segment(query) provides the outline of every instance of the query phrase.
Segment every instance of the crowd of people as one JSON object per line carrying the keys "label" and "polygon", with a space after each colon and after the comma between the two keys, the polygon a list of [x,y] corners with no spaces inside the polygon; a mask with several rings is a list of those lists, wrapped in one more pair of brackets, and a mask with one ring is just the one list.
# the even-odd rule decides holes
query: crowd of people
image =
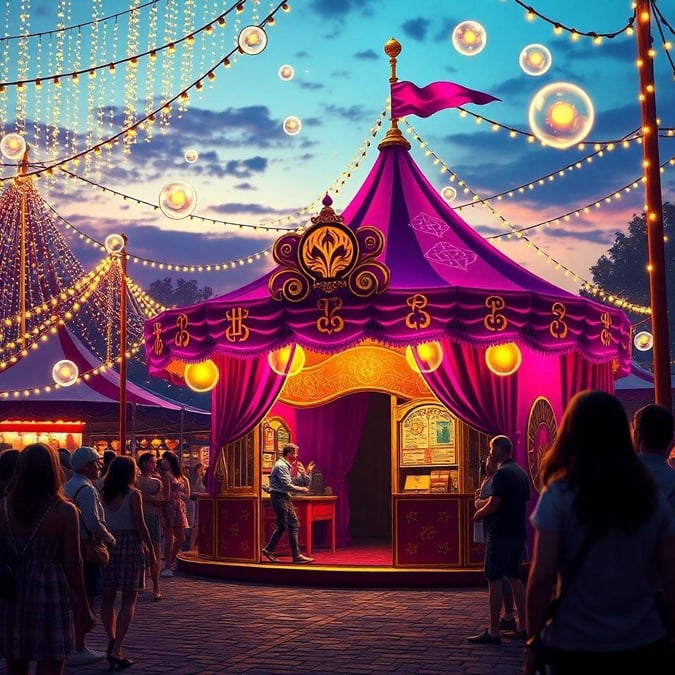
{"label": "crowd of people", "polygon": [[[3,580],[0,590],[0,655],[6,659],[8,675],[28,675],[31,661],[37,663],[35,672],[46,675],[62,673],[67,659],[72,667],[107,660],[111,670],[125,670],[134,664],[124,653],[124,641],[133,621],[138,593],[145,587],[146,576],[151,579],[154,600],[161,600],[160,577],[172,575],[175,557],[186,536],[177,529],[187,527],[187,505],[191,496],[190,480],[173,451],[165,451],[159,460],[153,453],[142,453],[137,462],[130,456],[111,452],[102,456],[93,447],[81,446],[71,453],[64,449],[56,450],[43,443],[33,443],[21,451],[7,450],[0,454],[0,567],[11,574],[12,585]],[[104,653],[87,647],[85,638],[96,624],[95,609],[100,596],[100,617],[109,641]],[[202,465],[194,471],[196,494],[205,493]],[[167,540],[163,571],[161,567],[161,533],[163,529]]]}

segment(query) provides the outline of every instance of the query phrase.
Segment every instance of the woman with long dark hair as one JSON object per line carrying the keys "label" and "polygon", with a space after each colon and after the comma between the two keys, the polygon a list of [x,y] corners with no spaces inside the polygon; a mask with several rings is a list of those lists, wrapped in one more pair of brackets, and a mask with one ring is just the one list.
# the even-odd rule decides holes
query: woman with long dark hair
{"label": "woman with long dark hair", "polygon": [[31,661],[37,661],[36,674],[41,675],[60,675],[63,671],[65,658],[73,647],[73,622],[85,633],[96,624],[85,594],[79,539],[79,518],[77,509],[62,492],[63,474],[56,451],[41,442],[26,447],[19,455],[6,497],[0,501],[0,539],[19,560],[16,572],[17,586],[14,596],[0,598],[0,654],[6,658],[8,675],[27,675]]}
{"label": "woman with long dark hair", "polygon": [[[155,554],[152,542],[144,520],[141,494],[134,485],[138,474],[136,463],[130,456],[117,456],[110,464],[103,481],[102,497],[107,525],[116,538],[116,545],[111,554],[110,562],[104,570],[101,616],[109,639],[107,657],[112,670],[129,668],[134,662],[123,656],[123,643],[134,616],[138,591],[144,588],[144,572],[146,551],[150,562],[154,561]],[[119,611],[114,610],[117,591],[121,591],[121,605]]]}
{"label": "woman with long dark hair", "polygon": [[[581,672],[642,672],[654,675],[675,672],[667,624],[675,612],[675,518],[667,502],[634,452],[628,420],[619,400],[602,391],[583,391],[572,398],[564,414],[556,441],[543,459],[540,474],[544,489],[531,519],[535,528],[534,553],[526,595],[528,648],[524,672],[533,674],[539,634],[558,576],[560,580],[560,599],[553,616],[551,635],[554,674]],[[665,617],[657,607],[655,570],[660,577],[666,597]]]}
{"label": "woman with long dark hair", "polygon": [[185,529],[188,524],[186,512],[186,503],[190,496],[190,485],[181,468],[177,455],[171,451],[165,451],[162,456],[162,465],[165,470],[162,476],[164,495],[166,501],[163,506],[163,526],[165,541],[165,566],[161,573],[164,578],[173,576],[174,561],[185,540]]}

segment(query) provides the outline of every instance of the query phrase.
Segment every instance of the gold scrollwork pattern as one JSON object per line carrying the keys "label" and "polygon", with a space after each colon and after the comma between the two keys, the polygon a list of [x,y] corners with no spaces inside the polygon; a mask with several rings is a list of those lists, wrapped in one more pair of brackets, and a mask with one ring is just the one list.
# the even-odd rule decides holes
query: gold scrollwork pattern
{"label": "gold scrollwork pattern", "polygon": [[549,331],[552,337],[558,339],[563,339],[567,336],[569,328],[564,319],[566,315],[566,308],[564,304],[560,302],[554,302],[551,307],[551,312],[555,318],[549,323]]}
{"label": "gold scrollwork pattern", "polygon": [[603,328],[600,333],[600,337],[601,343],[605,346],[609,346],[611,343],[611,336],[610,329],[612,325],[612,320],[611,315],[607,312],[603,312],[600,316],[600,320],[603,326]]}
{"label": "gold scrollwork pattern", "polygon": [[230,342],[245,342],[248,338],[250,334],[249,328],[245,325],[244,321],[249,315],[249,310],[241,307],[234,307],[226,311],[225,315],[228,322],[228,326],[225,330],[225,338]]}
{"label": "gold scrollwork pattern", "polygon": [[508,325],[508,321],[505,315],[499,312],[506,308],[506,302],[501,296],[488,296],[485,301],[485,306],[490,309],[490,313],[485,316],[483,322],[486,329],[492,332],[500,332],[505,330]]}
{"label": "gold scrollwork pattern", "polygon": [[153,322],[153,331],[152,331],[154,338],[152,350],[157,355],[161,355],[164,348],[164,344],[161,338],[162,334],[162,328],[160,322]]}
{"label": "gold scrollwork pattern", "polygon": [[405,321],[406,327],[413,329],[418,330],[428,327],[431,322],[431,315],[424,309],[428,304],[428,298],[422,294],[416,294],[407,298],[406,303],[412,310],[406,316]]}
{"label": "gold scrollwork pattern", "polygon": [[328,297],[319,299],[317,306],[319,310],[324,314],[317,319],[316,324],[318,332],[326,334],[338,333],[342,331],[344,327],[344,319],[337,313],[343,308],[343,303],[341,299],[337,297]]}
{"label": "gold scrollwork pattern", "polygon": [[180,314],[175,321],[178,328],[174,340],[175,345],[179,347],[187,347],[190,342],[190,335],[187,329],[189,322],[188,318],[186,314]]}

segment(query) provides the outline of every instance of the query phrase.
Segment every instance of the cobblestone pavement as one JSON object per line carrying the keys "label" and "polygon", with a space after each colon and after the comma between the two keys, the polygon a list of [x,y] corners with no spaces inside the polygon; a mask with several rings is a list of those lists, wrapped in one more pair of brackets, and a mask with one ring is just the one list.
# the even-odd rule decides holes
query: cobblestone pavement
{"label": "cobblestone pavement", "polygon": [[[363,589],[284,587],[214,581],[177,574],[176,578],[162,579],[164,599],[154,602],[150,591],[141,592],[133,625],[125,643],[125,655],[136,662],[128,672],[153,674],[270,673],[461,673],[465,675],[514,675],[520,672],[523,642],[504,640],[502,645],[470,645],[465,637],[483,631],[488,610],[486,589]],[[66,675],[88,675],[109,670],[106,661],[92,665],[65,668]],[[86,641],[89,647],[103,651],[107,642],[100,620]],[[0,673],[7,673],[3,660]]]}

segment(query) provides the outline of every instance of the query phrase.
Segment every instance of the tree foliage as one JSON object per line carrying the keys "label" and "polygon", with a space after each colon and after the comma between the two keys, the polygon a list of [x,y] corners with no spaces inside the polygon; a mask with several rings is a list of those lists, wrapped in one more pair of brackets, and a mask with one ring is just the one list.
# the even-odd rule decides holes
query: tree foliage
{"label": "tree foliage", "polygon": [[[649,306],[650,302],[649,281],[647,270],[648,256],[647,234],[645,216],[642,214],[633,216],[628,225],[628,233],[616,232],[615,242],[608,251],[599,258],[596,265],[591,268],[593,282],[606,291],[625,299],[632,303]],[[675,204],[667,202],[663,204],[666,277],[669,316],[675,316]],[[675,353],[675,326],[673,320],[669,319],[670,354]],[[648,330],[651,325],[647,322],[640,327]],[[640,318],[633,317],[636,323]],[[591,295],[583,291],[582,295]]]}
{"label": "tree foliage", "polygon": [[175,286],[172,277],[165,277],[165,278],[152,282],[148,290],[148,294],[158,302],[167,307],[181,307],[191,305],[209,299],[213,294],[213,289],[208,286],[198,287],[196,279],[188,281],[181,278],[176,279]]}

